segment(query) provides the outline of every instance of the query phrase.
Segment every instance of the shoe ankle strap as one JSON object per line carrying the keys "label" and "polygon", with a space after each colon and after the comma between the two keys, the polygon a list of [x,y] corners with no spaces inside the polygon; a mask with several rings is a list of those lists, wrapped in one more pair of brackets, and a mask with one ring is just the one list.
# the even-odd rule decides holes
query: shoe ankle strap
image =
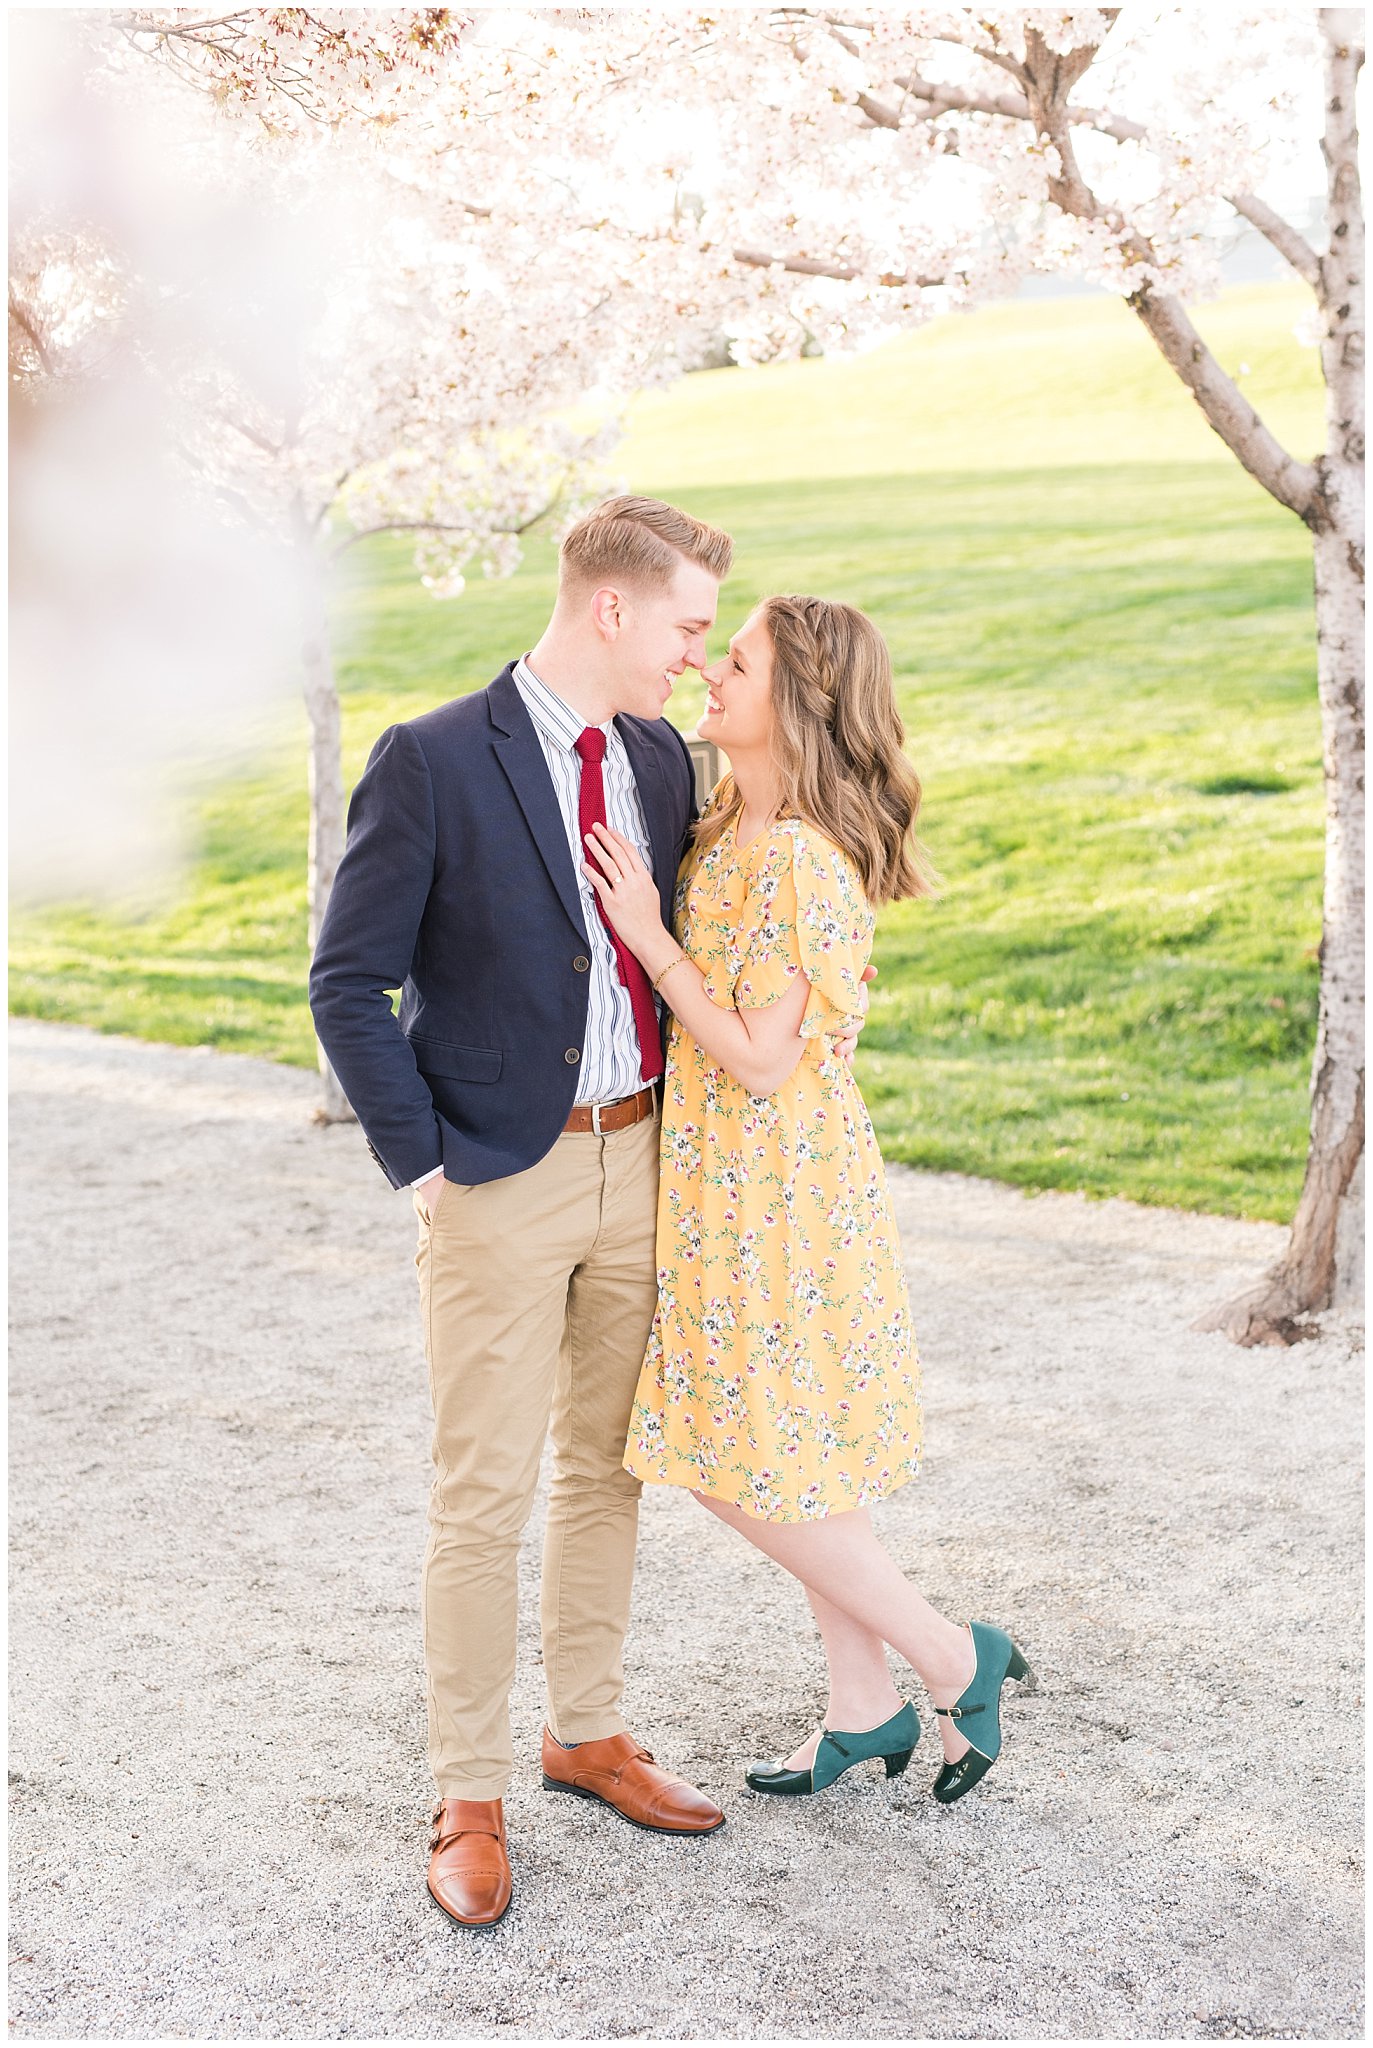
{"label": "shoe ankle strap", "polygon": [[[436,1802],[431,1815],[432,1838],[431,1848],[439,1848],[465,1834],[480,1834],[499,1840],[501,1835],[501,1803],[450,1798]],[[494,1804],[496,1810],[493,1816],[489,1808]],[[445,1808],[449,1809],[445,1826]]]}

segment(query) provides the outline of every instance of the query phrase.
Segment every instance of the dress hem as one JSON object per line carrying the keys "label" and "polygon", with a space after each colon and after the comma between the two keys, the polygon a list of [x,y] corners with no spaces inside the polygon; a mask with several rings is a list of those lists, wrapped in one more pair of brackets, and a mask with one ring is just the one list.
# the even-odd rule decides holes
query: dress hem
{"label": "dress hem", "polygon": [[854,1512],[858,1507],[870,1507],[886,1500],[920,1474],[920,1465],[901,1474],[882,1492],[863,1502],[827,1507],[823,1513],[760,1515],[728,1495],[714,1491],[704,1485],[657,1475],[643,1475],[623,1460],[623,1468],[642,1485],[674,1486],[721,1501],[753,1520],[770,1524],[797,1526],[828,1519],[833,1514]]}

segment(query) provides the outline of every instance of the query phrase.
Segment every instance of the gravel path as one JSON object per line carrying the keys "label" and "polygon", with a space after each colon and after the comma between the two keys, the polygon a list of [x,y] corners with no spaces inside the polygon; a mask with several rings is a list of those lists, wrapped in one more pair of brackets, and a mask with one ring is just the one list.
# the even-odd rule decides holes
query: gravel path
{"label": "gravel path", "polygon": [[1278,1229],[1057,1195],[1034,1198],[963,1177],[893,1172],[926,1371],[928,1472],[880,1511],[886,1537],[936,1603],[1012,1626],[1041,1674],[1039,1696],[1008,1699],[1006,1753],[981,1790],[947,1812],[928,1798],[939,1742],[929,1730],[903,1780],[851,1776],[815,1801],[775,1803],[742,1792],[739,1759],[789,1747],[821,1705],[819,1654],[798,1591],[676,1490],[647,1489],[629,1664],[635,1732],[727,1803],[730,1825],[702,1842],[663,1841],[538,1788],[537,1516],[530,1537],[515,1737],[525,1759],[507,1801],[517,1895],[501,1929],[471,1936],[447,1923],[422,1890],[427,1809],[417,1598],[427,1482],[428,1424],[406,1201],[389,1195],[355,1131],[311,1127],[312,1077],[263,1063],[22,1022],[12,1028],[14,1223],[11,2020],[32,2038],[1361,2038],[1358,1331],[1345,1324],[1290,1352],[1242,1353],[1187,1328],[1194,1313],[1273,1254]]}

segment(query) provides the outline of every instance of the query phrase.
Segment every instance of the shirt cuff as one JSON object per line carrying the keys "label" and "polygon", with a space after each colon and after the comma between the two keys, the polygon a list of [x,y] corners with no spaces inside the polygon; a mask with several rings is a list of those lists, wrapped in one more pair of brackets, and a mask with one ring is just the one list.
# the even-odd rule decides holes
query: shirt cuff
{"label": "shirt cuff", "polygon": [[413,1188],[418,1187],[438,1173],[443,1171],[441,1162],[432,1169],[413,1180],[408,1185]]}

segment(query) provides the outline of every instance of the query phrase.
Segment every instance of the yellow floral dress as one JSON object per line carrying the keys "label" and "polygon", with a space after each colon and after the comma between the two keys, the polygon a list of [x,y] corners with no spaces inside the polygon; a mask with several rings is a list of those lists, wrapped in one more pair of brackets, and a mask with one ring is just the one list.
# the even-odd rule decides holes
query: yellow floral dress
{"label": "yellow floral dress", "polygon": [[673,1021],[665,1077],[657,1241],[659,1302],[637,1391],[623,1464],[641,1480],[693,1487],[768,1520],[793,1523],[877,1501],[915,1475],[921,1462],[919,1373],[895,1221],[873,1128],[851,1070],[831,1043],[858,1015],[860,982],[871,950],[874,917],[853,861],[815,829],[786,819],[739,851],[733,824],[703,853],[690,849],[677,882],[675,925],[680,942],[704,973],[708,993],[720,1007],[764,1008],[781,997],[799,971],[812,984],[800,1032],[808,1042],[793,1075],[771,1096],[752,1096]]}

